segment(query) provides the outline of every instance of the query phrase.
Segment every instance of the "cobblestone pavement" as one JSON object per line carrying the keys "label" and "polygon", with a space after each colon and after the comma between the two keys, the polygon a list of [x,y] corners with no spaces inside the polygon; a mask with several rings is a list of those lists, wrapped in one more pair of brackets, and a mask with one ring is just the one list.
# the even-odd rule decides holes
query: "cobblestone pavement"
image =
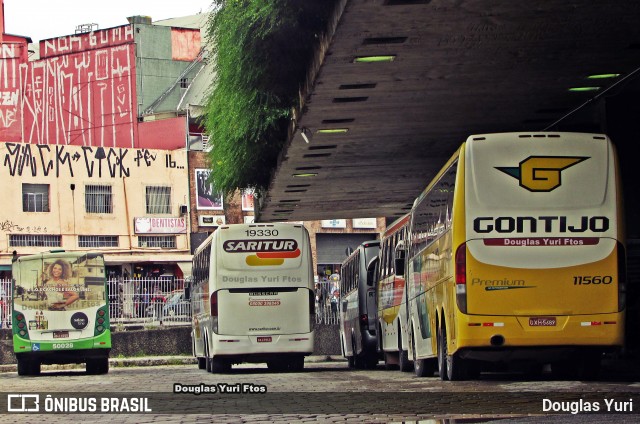
{"label": "cobblestone pavement", "polygon": [[[248,364],[234,367],[229,374],[211,374],[197,368],[196,364],[143,367],[116,367],[105,376],[87,376],[82,369],[47,370],[39,377],[20,377],[14,372],[1,373],[0,411],[7,411],[8,394],[39,393],[41,412],[47,400],[50,410],[72,407],[69,399],[74,399],[76,408],[91,411],[91,398],[98,413],[106,399],[108,409],[129,409],[130,413],[110,414],[0,414],[0,423],[28,422],[68,422],[72,421],[142,423],[196,422],[201,423],[323,422],[359,423],[418,422],[427,424],[446,423],[511,422],[579,422],[639,422],[640,384],[635,376],[622,372],[608,374],[606,379],[594,382],[558,381],[545,374],[535,380],[529,380],[519,374],[483,374],[479,380],[460,382],[443,382],[436,378],[417,378],[411,373],[384,370],[381,366],[374,370],[350,370],[343,361],[307,363],[302,373],[275,373],[260,365]],[[152,410],[144,413],[131,413],[137,407]]]}

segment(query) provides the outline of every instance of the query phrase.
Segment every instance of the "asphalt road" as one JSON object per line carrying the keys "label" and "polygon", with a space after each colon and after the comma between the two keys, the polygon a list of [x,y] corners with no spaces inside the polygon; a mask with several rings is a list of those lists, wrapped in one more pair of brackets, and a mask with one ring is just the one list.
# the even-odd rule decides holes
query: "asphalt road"
{"label": "asphalt road", "polygon": [[[634,373],[619,371],[606,373],[606,378],[593,382],[554,380],[550,374],[544,374],[535,379],[516,373],[482,374],[479,380],[460,382],[442,382],[437,377],[417,378],[412,374],[386,370],[380,365],[376,370],[350,370],[344,361],[322,361],[318,362],[308,362],[301,373],[278,373],[270,371],[263,365],[247,364],[235,366],[229,374],[210,374],[193,364],[113,367],[107,376],[87,376],[82,369],[45,369],[40,377],[20,377],[14,372],[1,373],[3,391],[0,395],[0,411],[17,410],[23,406],[40,411],[22,413],[16,412],[0,414],[0,423],[29,422],[154,422],[221,422],[225,423],[290,422],[418,422],[422,423],[505,422],[612,422],[640,422],[640,384]],[[34,404],[35,396],[20,397],[25,394],[38,395],[38,404]],[[59,413],[71,410],[82,411],[75,414]],[[136,363],[143,364],[144,357]],[[137,365],[134,360],[127,365]]]}

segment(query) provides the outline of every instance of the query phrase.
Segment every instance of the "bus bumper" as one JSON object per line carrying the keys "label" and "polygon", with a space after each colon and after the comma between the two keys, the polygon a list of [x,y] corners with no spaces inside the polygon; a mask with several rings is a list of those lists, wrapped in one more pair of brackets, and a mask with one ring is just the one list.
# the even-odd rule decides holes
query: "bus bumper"
{"label": "bus bumper", "polygon": [[614,351],[622,347],[624,342],[624,313],[619,313],[570,316],[519,316],[515,317],[497,316],[459,315],[458,334],[449,336],[453,345],[449,352],[453,353],[459,351],[460,357],[474,359],[526,359],[530,357],[540,358],[545,352],[553,356],[567,354],[583,349],[607,351]]}

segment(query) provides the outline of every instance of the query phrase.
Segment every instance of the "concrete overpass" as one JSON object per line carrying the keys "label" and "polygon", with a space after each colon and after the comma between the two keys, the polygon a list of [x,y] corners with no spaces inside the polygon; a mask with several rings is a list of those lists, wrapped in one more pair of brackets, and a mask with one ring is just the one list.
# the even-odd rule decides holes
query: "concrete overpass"
{"label": "concrete overpass", "polygon": [[[259,218],[261,222],[383,216],[392,218],[408,211],[413,201],[467,135],[490,132],[556,130],[607,132],[617,145],[623,163],[625,184],[632,211],[637,211],[638,189],[632,174],[634,149],[640,132],[640,107],[637,96],[640,61],[640,1],[580,0],[550,0],[529,2],[496,0],[344,0],[336,12],[335,24],[327,29],[329,37],[318,55],[318,67],[310,70],[310,85],[300,98],[304,105],[266,195],[259,202]],[[614,78],[590,78],[614,73]]]}

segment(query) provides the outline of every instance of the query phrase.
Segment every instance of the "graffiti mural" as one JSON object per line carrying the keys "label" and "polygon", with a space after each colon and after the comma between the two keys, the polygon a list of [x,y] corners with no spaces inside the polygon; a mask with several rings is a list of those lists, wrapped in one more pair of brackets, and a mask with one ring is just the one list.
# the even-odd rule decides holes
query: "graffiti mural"
{"label": "graffiti mural", "polygon": [[181,171],[185,169],[185,163],[184,153],[145,149],[108,148],[84,146],[67,146],[37,145],[17,143],[0,143],[0,158],[2,164],[0,176],[23,177],[61,177],[120,178],[132,176],[136,169],[147,169],[151,168]]}
{"label": "graffiti mural", "polygon": [[24,141],[35,144],[54,144],[109,147],[134,147],[135,111],[135,82],[131,74],[131,64],[133,60],[133,46],[122,46],[52,58],[22,66],[23,75],[22,82]]}
{"label": "graffiti mural", "polygon": [[26,62],[26,43],[22,44],[18,43],[4,44],[0,44],[0,141],[21,141],[21,115],[19,105],[19,68],[21,63]]}

